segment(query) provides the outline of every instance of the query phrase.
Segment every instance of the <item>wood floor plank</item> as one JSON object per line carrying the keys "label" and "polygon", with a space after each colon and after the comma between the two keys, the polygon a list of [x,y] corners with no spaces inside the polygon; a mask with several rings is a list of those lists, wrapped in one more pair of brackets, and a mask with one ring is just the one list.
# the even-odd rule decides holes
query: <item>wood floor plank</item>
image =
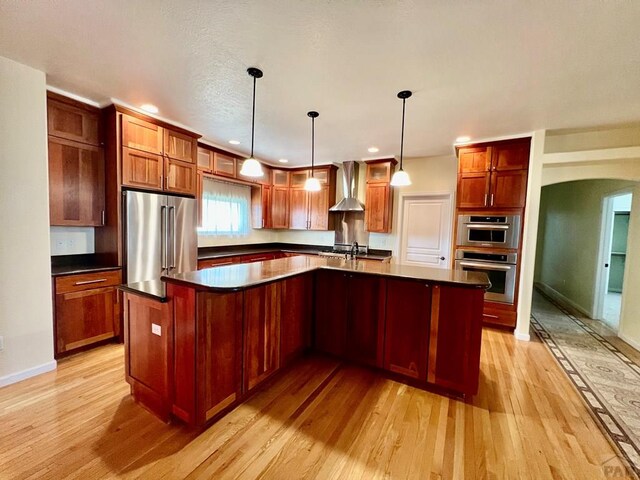
{"label": "wood floor plank", "polygon": [[378,373],[323,357],[305,357],[218,422],[201,432],[178,424],[164,424],[132,401],[124,378],[122,345],[109,345],[61,360],[56,371],[0,389],[0,478],[20,479],[107,478],[179,479],[183,478],[250,479],[298,478],[303,479],[499,479],[503,478],[562,479],[604,478],[603,464],[623,467],[570,382],[540,341],[518,342],[507,332],[488,329],[483,332],[480,394],[463,401],[416,389],[385,378]]}

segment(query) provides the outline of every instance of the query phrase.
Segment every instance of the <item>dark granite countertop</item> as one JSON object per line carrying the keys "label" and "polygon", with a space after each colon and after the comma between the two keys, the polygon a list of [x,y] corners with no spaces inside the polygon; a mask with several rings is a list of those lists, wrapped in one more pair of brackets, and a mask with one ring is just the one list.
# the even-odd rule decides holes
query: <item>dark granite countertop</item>
{"label": "dark granite countertop", "polygon": [[[308,245],[302,244],[278,243],[263,243],[265,244],[242,245],[211,247],[200,247],[198,250],[198,260],[222,258],[233,256],[276,252],[295,253],[315,255],[324,252],[332,252],[333,246]],[[388,250],[370,249],[367,255],[358,255],[358,258],[377,260],[384,260],[390,258],[392,252]]]}
{"label": "dark granite countertop", "polygon": [[120,285],[118,288],[123,291],[144,296],[161,302],[167,302],[166,290],[166,286],[165,282],[159,279],[152,280]]}
{"label": "dark granite countertop", "polygon": [[102,262],[99,257],[93,254],[82,254],[78,255],[60,255],[51,257],[51,268],[52,276],[58,276],[103,271],[117,270],[121,268],[120,266],[107,265]]}
{"label": "dark granite countertop", "polygon": [[328,269],[353,273],[358,273],[419,280],[472,288],[490,288],[488,277],[483,273],[444,269],[439,269],[386,263],[360,262],[356,260],[349,261],[337,258],[298,256],[244,264],[220,266],[203,270],[163,276],[163,280],[193,287],[198,289],[216,291],[235,291],[320,269]]}

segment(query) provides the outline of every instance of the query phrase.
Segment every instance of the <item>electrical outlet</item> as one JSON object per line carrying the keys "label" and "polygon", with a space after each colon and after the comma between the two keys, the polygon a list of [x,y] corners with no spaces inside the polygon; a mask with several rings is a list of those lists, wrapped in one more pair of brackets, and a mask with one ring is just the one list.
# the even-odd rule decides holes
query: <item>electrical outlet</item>
{"label": "electrical outlet", "polygon": [[69,249],[73,249],[75,246],[75,240],[73,239],[68,239],[67,242],[67,248]]}
{"label": "electrical outlet", "polygon": [[4,337],[2,336],[0,336],[0,351],[4,350]]}

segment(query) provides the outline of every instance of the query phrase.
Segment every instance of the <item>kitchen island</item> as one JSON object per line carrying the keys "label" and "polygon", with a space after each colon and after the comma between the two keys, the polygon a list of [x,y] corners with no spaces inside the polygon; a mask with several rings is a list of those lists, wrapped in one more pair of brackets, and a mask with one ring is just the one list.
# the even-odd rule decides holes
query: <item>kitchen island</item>
{"label": "kitchen island", "polygon": [[135,399],[165,421],[175,416],[190,425],[200,426],[212,421],[246,399],[266,380],[306,351],[313,350],[371,367],[413,385],[455,395],[474,395],[478,387],[483,299],[489,281],[484,274],[401,265],[298,256],[260,262],[225,266],[163,277],[167,289],[125,287],[125,332],[126,376]]}

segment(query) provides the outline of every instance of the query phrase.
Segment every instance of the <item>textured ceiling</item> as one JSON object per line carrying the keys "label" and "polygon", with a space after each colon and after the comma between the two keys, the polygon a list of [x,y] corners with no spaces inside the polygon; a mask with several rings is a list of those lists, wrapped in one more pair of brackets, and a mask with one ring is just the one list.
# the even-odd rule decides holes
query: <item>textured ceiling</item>
{"label": "textured ceiling", "polygon": [[490,1],[273,0],[193,1],[125,0],[0,1],[0,55],[45,71],[50,85],[102,102],[114,97],[135,106],[149,101],[160,107],[159,115],[192,127],[213,142],[224,145],[232,138],[243,142],[235,149],[247,153],[250,144],[251,80],[245,68],[256,65],[266,74],[258,83],[256,154],[270,162],[285,156],[292,165],[309,163],[310,121],[305,113],[313,108],[321,113],[316,123],[316,157],[320,164],[372,156],[366,147],[379,146],[379,155],[398,155],[401,105],[395,94],[405,88],[415,92],[407,102],[407,127],[405,150],[408,157],[451,153],[453,140],[460,135],[483,138],[515,134],[541,128],[567,128],[640,120],[640,1]]}

